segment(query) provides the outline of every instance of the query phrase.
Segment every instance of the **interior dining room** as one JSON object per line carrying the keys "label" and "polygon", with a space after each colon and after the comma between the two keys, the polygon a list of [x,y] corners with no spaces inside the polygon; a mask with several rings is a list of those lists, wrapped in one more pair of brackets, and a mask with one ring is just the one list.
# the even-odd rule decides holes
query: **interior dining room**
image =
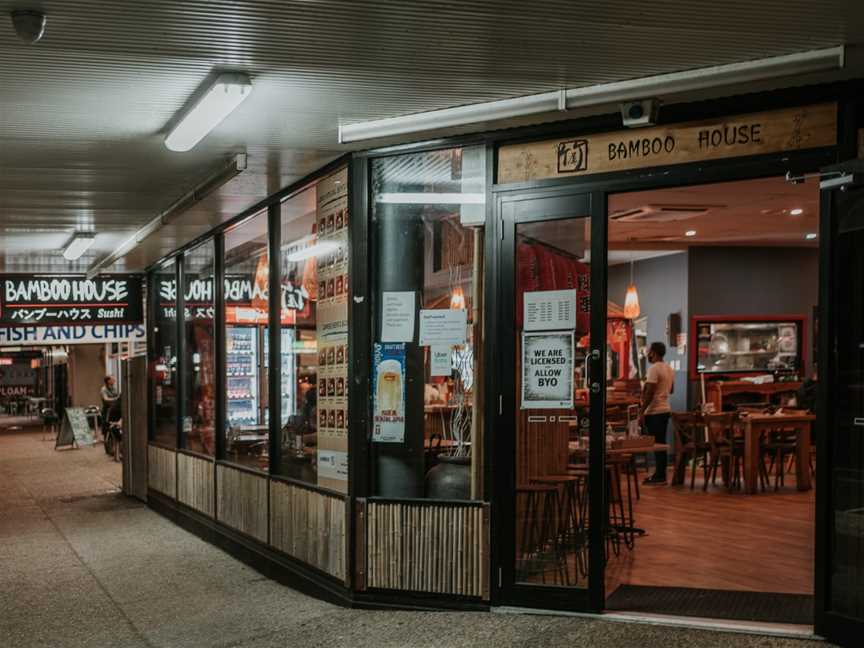
{"label": "interior dining room", "polygon": [[[819,265],[819,189],[817,181],[791,183],[781,176],[757,179],[612,194],[608,198],[607,229],[605,456],[606,489],[605,580],[606,609],[620,614],[661,615],[809,626],[813,618],[815,534],[815,350]],[[585,588],[588,582],[590,515],[588,501],[590,394],[595,382],[587,370],[590,345],[588,316],[598,293],[590,284],[590,220],[586,217],[521,224],[517,230],[517,291],[528,305],[531,291],[574,286],[577,304],[572,403],[550,420],[539,410],[520,410],[517,475],[530,475],[519,488],[518,579],[526,583]],[[523,345],[535,344],[531,333],[523,333]],[[657,379],[660,366],[667,374],[666,385]],[[650,393],[663,391],[660,408]],[[560,539],[552,546],[542,541],[546,536]],[[557,507],[556,517],[542,514]]]}
{"label": "interior dining room", "polygon": [[[760,179],[610,195],[608,209],[607,438],[607,462],[621,477],[610,491],[610,526],[622,539],[607,552],[606,591],[609,610],[807,625],[813,618],[815,497],[815,331],[818,326],[819,191],[817,182],[790,182],[781,176]],[[667,364],[674,378],[665,433],[650,435],[643,423],[655,411],[644,396],[649,382],[661,390],[651,365]]]}

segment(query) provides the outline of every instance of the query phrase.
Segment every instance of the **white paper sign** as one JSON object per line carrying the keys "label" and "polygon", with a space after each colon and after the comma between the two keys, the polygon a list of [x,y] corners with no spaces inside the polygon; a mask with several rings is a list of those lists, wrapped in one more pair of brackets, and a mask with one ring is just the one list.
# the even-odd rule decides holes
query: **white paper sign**
{"label": "white paper sign", "polygon": [[574,335],[572,331],[561,331],[541,333],[523,333],[522,342],[522,409],[572,409],[574,396]]}
{"label": "white paper sign", "polygon": [[348,477],[348,456],[346,452],[331,450],[318,449],[318,460],[317,464],[318,472],[318,477],[334,480],[347,481]]}
{"label": "white paper sign", "polygon": [[450,346],[444,346],[434,345],[430,347],[430,354],[431,376],[450,376],[452,373],[452,350]]}
{"label": "white paper sign", "polygon": [[524,331],[574,330],[576,326],[576,289],[541,291],[533,291],[524,293],[524,308],[523,327]]}
{"label": "white paper sign", "polygon": [[467,309],[432,309],[420,311],[420,325],[419,342],[420,346],[437,345],[443,345],[456,346],[465,344],[467,331]]}
{"label": "white paper sign", "polygon": [[415,292],[411,291],[404,292],[382,292],[382,319],[381,342],[412,342],[414,335],[415,313]]}

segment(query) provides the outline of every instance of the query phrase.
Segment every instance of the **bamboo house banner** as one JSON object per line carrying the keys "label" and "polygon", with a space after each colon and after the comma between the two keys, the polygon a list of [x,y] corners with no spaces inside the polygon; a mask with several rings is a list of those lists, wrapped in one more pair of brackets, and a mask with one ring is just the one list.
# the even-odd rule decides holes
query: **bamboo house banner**
{"label": "bamboo house banner", "polygon": [[681,124],[621,131],[504,146],[499,150],[498,183],[507,183],[602,173],[734,157],[802,150],[835,145],[837,136],[837,105],[833,103],[822,104]]}

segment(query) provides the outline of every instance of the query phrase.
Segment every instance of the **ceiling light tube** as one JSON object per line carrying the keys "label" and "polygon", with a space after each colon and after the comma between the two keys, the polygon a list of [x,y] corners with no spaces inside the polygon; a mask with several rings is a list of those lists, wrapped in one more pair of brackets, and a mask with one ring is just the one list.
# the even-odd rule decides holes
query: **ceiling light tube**
{"label": "ceiling light tube", "polygon": [[64,258],[70,261],[74,261],[80,258],[93,244],[95,240],[95,233],[75,233],[72,238],[63,251]]}
{"label": "ceiling light tube", "polygon": [[845,63],[843,46],[802,52],[793,54],[715,66],[527,96],[369,121],[339,125],[339,143],[345,143],[473,124],[522,116],[598,105],[705,89],[721,86],[843,68]]}
{"label": "ceiling light tube", "polygon": [[298,250],[288,254],[286,258],[288,262],[296,262],[321,256],[335,251],[341,246],[337,241],[320,241],[310,246]]}
{"label": "ceiling light tube", "polygon": [[165,144],[168,149],[179,152],[189,151],[239,106],[251,93],[252,85],[248,75],[241,73],[226,73],[218,76],[211,85],[184,114],[165,139]]}

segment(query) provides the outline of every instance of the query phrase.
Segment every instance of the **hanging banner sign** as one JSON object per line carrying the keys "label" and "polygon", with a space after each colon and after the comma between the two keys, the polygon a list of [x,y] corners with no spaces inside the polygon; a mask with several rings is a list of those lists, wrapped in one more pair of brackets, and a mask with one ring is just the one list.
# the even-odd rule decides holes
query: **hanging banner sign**
{"label": "hanging banner sign", "polygon": [[406,381],[406,347],[404,343],[376,343],[374,347],[373,400],[373,441],[381,443],[404,443],[405,425]]}
{"label": "hanging banner sign", "polygon": [[112,323],[127,322],[143,322],[142,286],[140,277],[125,275],[105,275],[90,279],[79,276],[43,276],[6,276],[0,280],[0,324],[47,326],[62,324]]}
{"label": "hanging banner sign", "polygon": [[9,346],[30,345],[34,346],[129,342],[137,341],[142,343],[146,338],[146,330],[143,324],[105,324],[101,325],[55,326],[30,326],[0,327],[0,347]]}
{"label": "hanging banner sign", "polygon": [[548,178],[577,176],[735,157],[757,155],[832,146],[837,142],[837,105],[833,103],[823,104],[657,127],[633,129],[578,137],[504,146],[499,149],[498,183],[522,182]]}
{"label": "hanging banner sign", "polygon": [[522,380],[521,409],[572,409],[574,400],[574,333],[570,332],[523,333],[522,342]]}

